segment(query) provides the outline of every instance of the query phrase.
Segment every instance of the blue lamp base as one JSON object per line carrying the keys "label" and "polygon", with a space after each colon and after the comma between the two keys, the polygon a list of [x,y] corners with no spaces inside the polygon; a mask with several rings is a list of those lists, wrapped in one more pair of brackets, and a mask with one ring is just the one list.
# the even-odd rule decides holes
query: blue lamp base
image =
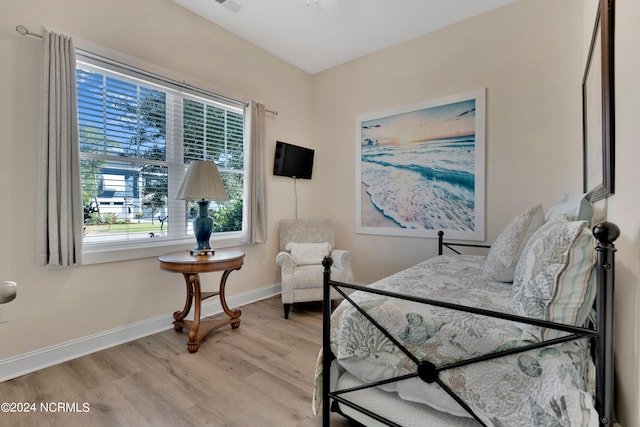
{"label": "blue lamp base", "polygon": [[199,204],[199,216],[193,220],[193,228],[196,239],[196,247],[190,251],[191,255],[212,255],[216,252],[210,246],[209,241],[213,228],[213,219],[208,216],[208,201],[202,200],[198,202]]}

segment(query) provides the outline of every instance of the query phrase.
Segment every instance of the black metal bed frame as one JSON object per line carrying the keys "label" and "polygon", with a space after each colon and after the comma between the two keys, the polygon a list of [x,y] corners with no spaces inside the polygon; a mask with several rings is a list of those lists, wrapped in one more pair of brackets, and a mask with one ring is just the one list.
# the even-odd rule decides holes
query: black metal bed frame
{"label": "black metal bed frame", "polygon": [[[427,383],[436,383],[476,420],[485,427],[484,423],[463,400],[437,377],[441,371],[569,341],[586,338],[590,339],[593,358],[596,369],[596,384],[595,407],[599,415],[599,425],[605,427],[612,426],[613,402],[613,318],[614,254],[616,250],[613,242],[620,236],[620,230],[614,223],[602,222],[593,227],[593,234],[597,241],[595,249],[596,255],[597,292],[594,308],[596,315],[596,324],[589,328],[551,322],[423,298],[350,284],[330,280],[331,257],[323,259],[324,272],[323,328],[322,417],[322,427],[329,427],[331,411],[342,413],[337,404],[343,404],[388,426],[399,426],[396,423],[352,402],[343,396],[344,394],[416,377]],[[484,355],[442,366],[437,366],[426,360],[420,360],[400,343],[365,311],[355,303],[343,289],[357,290],[425,304],[547,328],[569,333],[560,337],[504,351]],[[330,348],[331,287],[342,296],[415,363],[417,369],[413,373],[342,390],[330,391],[330,366],[335,357]],[[445,246],[460,255],[454,247],[489,247],[484,245],[444,242],[444,233],[439,231],[439,256],[443,253]]]}

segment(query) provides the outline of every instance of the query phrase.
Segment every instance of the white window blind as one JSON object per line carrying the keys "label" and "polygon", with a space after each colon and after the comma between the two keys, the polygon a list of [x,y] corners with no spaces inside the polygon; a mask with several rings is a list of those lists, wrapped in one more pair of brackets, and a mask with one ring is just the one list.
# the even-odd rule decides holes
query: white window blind
{"label": "white window blind", "polygon": [[183,90],[178,83],[146,77],[129,68],[121,69],[116,66],[105,66],[79,60],[77,66],[78,107],[85,228],[84,239],[85,247],[123,245],[131,243],[160,244],[164,241],[184,239],[192,235],[191,219],[197,212],[197,204],[175,199],[175,195],[184,175],[188,163],[193,160],[209,160],[217,164],[231,200],[223,203],[210,203],[210,214],[214,219],[214,233],[238,233],[242,227],[242,201],[244,177],[243,109],[239,103],[228,103],[197,90],[191,91]]}

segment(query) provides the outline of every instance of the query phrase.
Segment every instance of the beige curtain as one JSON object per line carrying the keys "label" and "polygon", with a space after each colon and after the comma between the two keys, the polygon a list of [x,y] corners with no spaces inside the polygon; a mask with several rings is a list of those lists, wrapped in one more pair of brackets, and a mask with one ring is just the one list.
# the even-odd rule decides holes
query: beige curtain
{"label": "beige curtain", "polygon": [[82,193],[81,189],[77,109],[75,48],[71,38],[44,30],[43,35],[43,65],[41,95],[41,138],[39,163],[40,171],[38,217],[38,264],[44,266],[68,266],[80,263],[83,226]]}
{"label": "beige curtain", "polygon": [[245,108],[245,139],[248,143],[245,152],[246,182],[244,187],[243,220],[243,226],[241,238],[241,243],[264,243],[267,238],[265,193],[264,188],[265,173],[264,168],[265,124],[265,105],[251,101]]}

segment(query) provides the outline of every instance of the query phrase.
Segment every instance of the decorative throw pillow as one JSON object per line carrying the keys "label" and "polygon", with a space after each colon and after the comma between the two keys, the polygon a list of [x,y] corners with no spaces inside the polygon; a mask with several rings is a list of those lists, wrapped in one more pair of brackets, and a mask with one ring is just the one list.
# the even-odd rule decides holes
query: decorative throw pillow
{"label": "decorative throw pillow", "polygon": [[294,264],[299,265],[321,264],[321,263],[325,256],[329,255],[331,248],[330,244],[328,242],[318,243],[301,243],[289,242],[285,249],[289,251],[293,259]]}
{"label": "decorative throw pillow", "polygon": [[545,221],[560,215],[567,215],[569,220],[586,220],[589,224],[591,223],[594,211],[591,203],[587,198],[587,193],[570,198],[566,193],[563,200],[553,205],[547,212],[545,216]]}
{"label": "decorative throw pillow", "polygon": [[530,208],[520,214],[511,220],[497,238],[491,246],[484,265],[484,274],[487,279],[500,282],[512,282],[514,279],[515,269],[521,254],[526,244],[537,229],[544,224],[544,214],[541,204]]}
{"label": "decorative throw pillow", "polygon": [[[571,325],[583,325],[587,319],[595,298],[596,288],[594,281],[595,252],[592,235],[586,221],[569,221],[566,216],[560,216],[551,219],[532,236],[525,248],[516,267],[513,288],[514,311],[519,315]],[[545,331],[545,337],[554,336],[553,331]]]}

